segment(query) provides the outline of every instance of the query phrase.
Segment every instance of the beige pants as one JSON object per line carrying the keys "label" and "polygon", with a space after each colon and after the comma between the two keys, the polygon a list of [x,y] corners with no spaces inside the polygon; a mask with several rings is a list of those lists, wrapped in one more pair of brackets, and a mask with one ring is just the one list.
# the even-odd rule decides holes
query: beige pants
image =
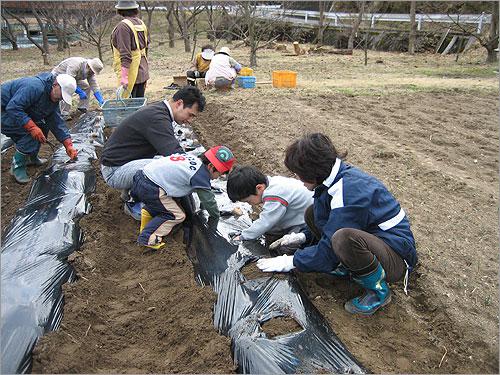
{"label": "beige pants", "polygon": [[[91,90],[89,85],[87,81],[86,80],[82,80],[77,82],[77,86],[78,86],[86,93],[87,97],[87,99],[80,99],[78,104],[78,108],[88,109]],[[71,109],[71,105],[67,104],[64,100],[60,100],[60,109],[61,115],[65,116],[70,114]]]}

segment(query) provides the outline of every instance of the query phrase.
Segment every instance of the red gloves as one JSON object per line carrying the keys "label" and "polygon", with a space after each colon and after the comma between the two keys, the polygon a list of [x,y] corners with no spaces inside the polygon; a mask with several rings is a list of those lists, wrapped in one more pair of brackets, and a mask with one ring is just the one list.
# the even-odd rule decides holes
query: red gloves
{"label": "red gloves", "polygon": [[41,143],[45,143],[46,142],[46,138],[41,129],[36,125],[34,121],[30,119],[27,123],[23,126],[26,131],[30,133],[31,137]]}
{"label": "red gloves", "polygon": [[78,153],[76,149],[73,146],[73,144],[71,138],[69,138],[63,141],[64,148],[65,147],[67,155],[71,158],[69,159],[76,159]]}

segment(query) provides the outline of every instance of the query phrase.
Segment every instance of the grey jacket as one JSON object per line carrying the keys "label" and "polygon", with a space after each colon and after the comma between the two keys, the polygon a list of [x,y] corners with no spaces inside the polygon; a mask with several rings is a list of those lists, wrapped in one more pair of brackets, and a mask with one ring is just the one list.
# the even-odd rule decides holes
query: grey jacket
{"label": "grey jacket", "polygon": [[87,65],[87,59],[82,57],[70,57],[60,62],[57,66],[53,68],[52,73],[55,76],[62,74],[67,74],[75,78],[77,84],[81,81],[87,80],[90,87],[93,92],[100,91],[100,89],[95,74],[88,75],[90,69]]}

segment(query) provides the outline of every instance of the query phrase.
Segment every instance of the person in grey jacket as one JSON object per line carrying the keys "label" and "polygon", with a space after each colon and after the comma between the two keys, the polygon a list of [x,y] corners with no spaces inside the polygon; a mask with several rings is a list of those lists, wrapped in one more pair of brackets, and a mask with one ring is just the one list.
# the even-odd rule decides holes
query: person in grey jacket
{"label": "person in grey jacket", "polygon": [[281,176],[266,176],[256,168],[252,166],[235,167],[228,177],[227,186],[228,197],[234,202],[239,201],[255,205],[264,204],[258,219],[254,221],[250,227],[242,231],[240,235],[232,240],[252,240],[264,235],[267,246],[284,235],[289,233],[298,232],[306,225],[304,217],[307,208],[313,204],[313,193],[306,188],[300,180]]}
{"label": "person in grey jacket", "polygon": [[[98,58],[89,59],[82,57],[71,57],[64,60],[54,67],[51,73],[56,77],[60,74],[67,74],[75,78],[77,84],[77,88],[75,92],[79,95],[80,100],[77,109],[84,113],[88,110],[90,90],[92,90],[97,101],[98,101],[101,106],[104,102],[96,76],[100,73],[103,68],[103,62]],[[67,120],[71,119],[70,113],[71,105],[61,101],[60,105],[60,109],[63,119]]]}

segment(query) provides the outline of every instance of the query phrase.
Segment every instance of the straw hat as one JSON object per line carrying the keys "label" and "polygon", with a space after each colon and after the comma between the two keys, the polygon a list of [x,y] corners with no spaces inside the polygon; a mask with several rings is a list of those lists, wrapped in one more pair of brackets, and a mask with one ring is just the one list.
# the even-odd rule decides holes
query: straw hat
{"label": "straw hat", "polygon": [[230,49],[227,47],[224,47],[220,48],[219,52],[226,53],[224,54],[230,55]]}
{"label": "straw hat", "polygon": [[115,6],[115,9],[122,10],[136,9],[140,7],[139,6],[135,0],[119,0]]}

